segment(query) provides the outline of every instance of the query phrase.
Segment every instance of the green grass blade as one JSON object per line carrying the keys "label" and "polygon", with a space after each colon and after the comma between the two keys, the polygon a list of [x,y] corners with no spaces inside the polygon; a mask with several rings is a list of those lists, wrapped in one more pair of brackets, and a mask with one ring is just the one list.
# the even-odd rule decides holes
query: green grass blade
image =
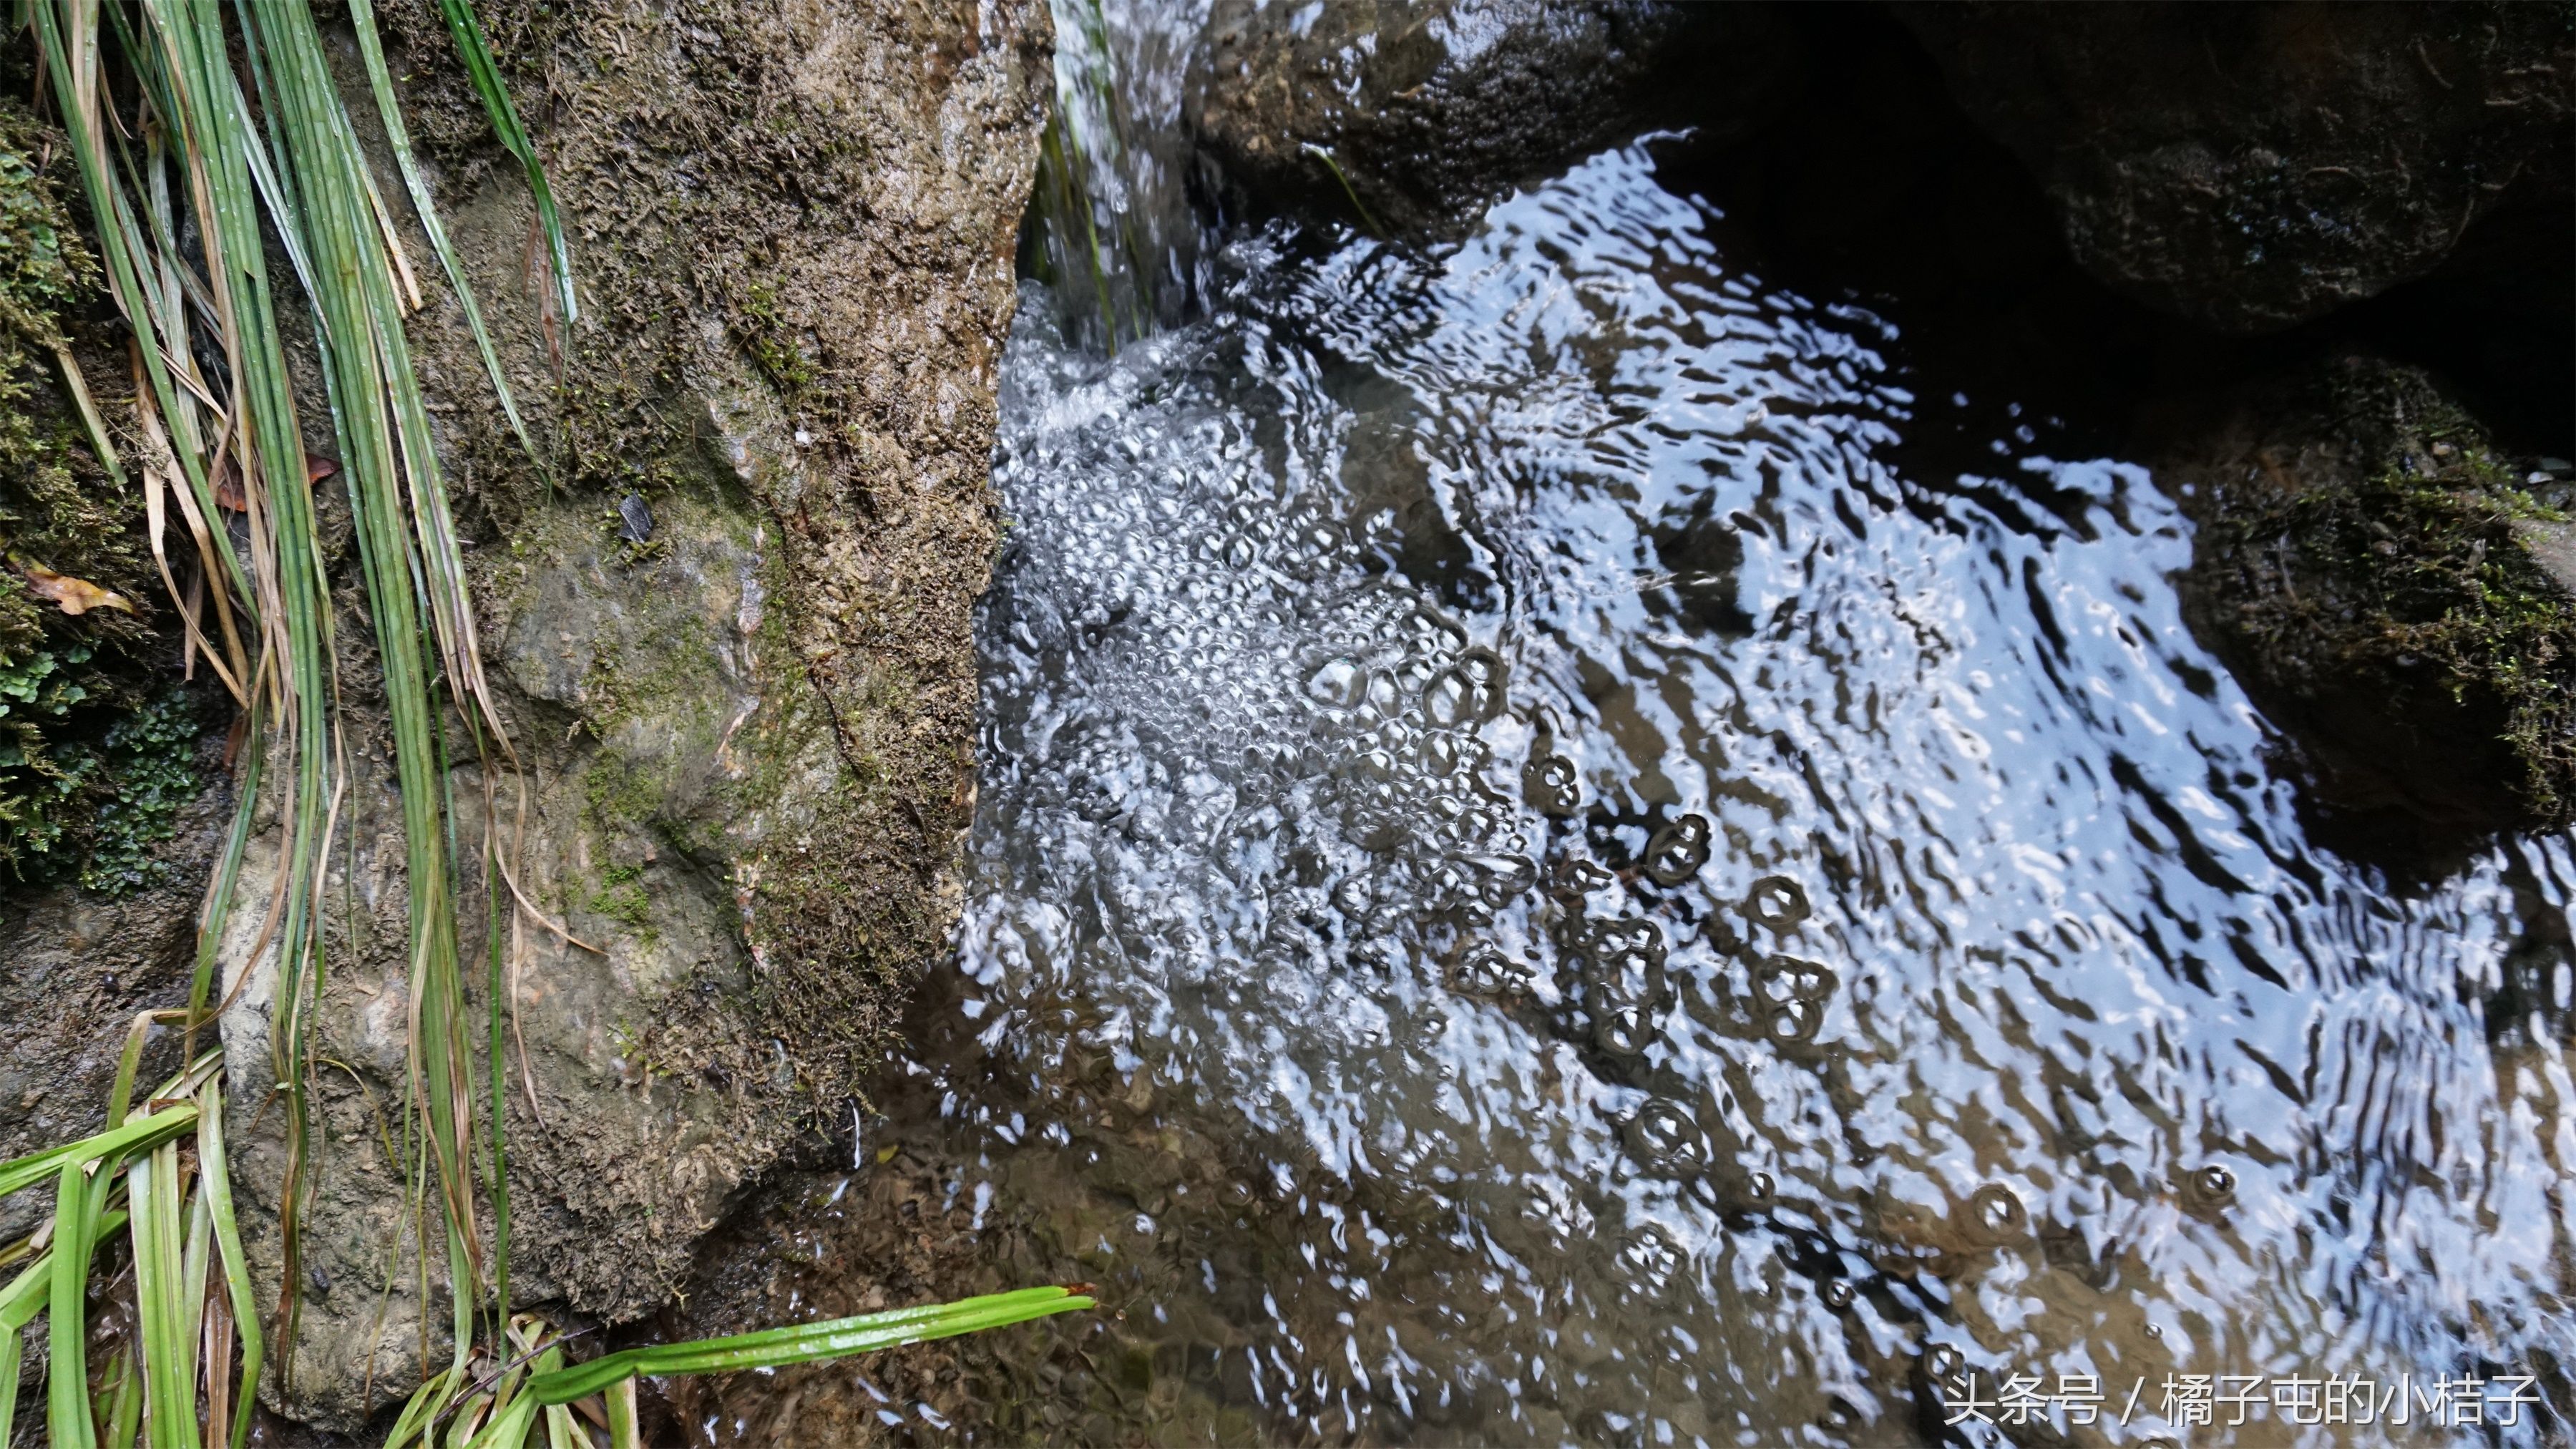
{"label": "green grass blade", "polygon": [[685,1343],[621,1350],[589,1363],[531,1378],[526,1392],[544,1403],[568,1403],[633,1377],[728,1371],[813,1362],[1014,1324],[1062,1312],[1090,1309],[1095,1300],[1062,1287],[1044,1287],[935,1305]]}
{"label": "green grass blade", "polygon": [[508,1398],[495,1409],[489,1421],[468,1442],[470,1449],[520,1449],[525,1443],[530,1426],[542,1405],[532,1394],[523,1392]]}
{"label": "green grass blade", "polygon": [[543,1410],[548,1449],[594,1449],[587,1437],[577,1430],[571,1409],[562,1405],[546,1405]]}
{"label": "green grass blade", "polygon": [[[324,333],[323,365],[376,641],[403,811],[409,903],[414,1096],[434,1163],[445,1224],[459,1357],[471,1347],[473,1313],[482,1293],[471,1143],[470,1074],[451,882],[444,843],[438,690],[424,650],[423,604],[451,658],[478,669],[452,529],[401,324],[400,305],[367,189],[364,157],[340,100],[319,31],[304,0],[280,0],[245,11],[255,19],[253,50],[267,55],[287,173],[299,207],[276,222],[302,231],[322,285],[310,296]],[[403,428],[416,410],[420,427]]]}
{"label": "green grass blade", "polygon": [[[259,811],[262,750],[247,750],[232,819],[200,912],[183,1051],[194,1052],[197,1031],[208,1021],[213,986],[218,973],[220,950],[233,905],[233,895]],[[254,740],[265,737],[266,697],[265,692],[253,695],[247,725],[247,737]]]}
{"label": "green grass blade", "polygon": [[64,1246],[91,1240],[90,1181],[79,1161],[66,1161],[59,1171],[56,1218],[57,1250],[51,1256],[48,1338],[48,1433],[52,1449],[96,1449],[95,1431],[86,1391],[89,1377],[86,1349],[86,1296],[89,1253],[63,1250]]}
{"label": "green grass blade", "polygon": [[106,1449],[132,1449],[143,1392],[142,1378],[128,1352],[120,1349],[111,1361],[111,1368],[95,1406],[98,1419],[104,1423],[102,1442]]}
{"label": "green grass blade", "polygon": [[[274,647],[284,684],[276,726],[296,765],[284,791],[286,881],[270,1067],[286,1090],[287,1163],[280,1211],[286,1283],[297,1283],[308,1122],[304,1095],[307,1003],[319,991],[324,968],[315,905],[333,762],[329,720],[333,704],[328,591],[296,405],[266,269],[260,207],[302,200],[263,154],[232,66],[233,48],[215,4],[144,0],[153,31],[161,37],[194,179],[207,262],[226,302],[235,412],[246,481],[254,481],[268,511],[270,562],[262,580],[274,595]],[[307,283],[328,281],[328,271],[295,229],[291,215],[279,214],[277,232]],[[279,1333],[291,1339],[299,1293],[287,1291],[278,1306]],[[326,352],[334,342],[329,319],[317,318],[316,328]],[[243,51],[258,72],[259,50],[255,35]],[[268,120],[289,132],[273,105]]]}
{"label": "green grass blade", "polygon": [[[141,259],[149,250],[143,230],[113,175],[95,109],[104,88],[100,73],[96,7],[39,0],[29,8],[61,120],[96,222],[94,230],[111,296],[145,345],[138,349],[151,393],[165,416],[179,415],[184,409],[165,360],[165,352],[187,353],[184,336],[173,350],[143,278]],[[212,485],[195,450],[182,447],[178,461],[206,517],[216,516]],[[244,607],[257,610],[256,594],[232,549],[215,551]]]}
{"label": "green grass blade", "polygon": [[16,1403],[22,1366],[22,1336],[19,1329],[13,1328],[0,1335],[0,1445],[14,1443]]}
{"label": "green grass blade", "polygon": [[640,1449],[639,1418],[634,1379],[630,1377],[609,1388],[604,1395],[611,1449]]}
{"label": "green grass blade", "polygon": [[416,162],[374,18],[372,0],[351,0],[351,18],[387,139],[413,203],[418,220],[451,283],[504,415],[527,456],[551,487],[551,473],[525,427],[474,292],[448,238],[431,191]]}
{"label": "green grass blade", "polygon": [[246,1387],[238,1396],[230,1443],[236,1449],[246,1444],[255,1396],[248,1388],[257,1385],[264,1358],[264,1343],[248,1263],[243,1250],[230,1188],[223,1122],[222,1082],[216,1079],[200,1090],[202,1108],[198,1120],[199,1194],[207,1210],[224,1274],[242,1359],[241,1381]]}
{"label": "green grass blade", "polygon": [[1300,149],[1306,154],[1320,161],[1337,182],[1352,205],[1368,235],[1373,239],[1382,238],[1386,234],[1360,197],[1330,149],[1312,142],[1303,142]]}
{"label": "green grass blade", "polygon": [[128,1171],[128,1195],[137,1328],[141,1347],[143,1396],[147,1442],[153,1449],[195,1449],[195,1324],[184,1300],[184,1206],[180,1191],[178,1145],[168,1143],[131,1161]]}
{"label": "green grass blade", "polygon": [[389,1431],[384,1449],[406,1449],[414,1442],[426,1443],[431,1428],[453,1400],[459,1377],[452,1367],[435,1372],[411,1396]]}
{"label": "green grass blade", "polygon": [[[4,1289],[0,1289],[0,1329],[14,1335],[24,1329],[49,1306],[53,1271],[51,1251],[40,1254]],[[105,1213],[93,1224],[92,1247],[126,1225],[127,1215],[122,1208]]]}
{"label": "green grass blade", "polygon": [[126,476],[106,425],[77,362],[68,348],[57,343],[52,347],[66,391],[72,399],[94,453],[119,491],[126,488]]}
{"label": "green grass blade", "polygon": [[75,1142],[0,1163],[0,1197],[55,1174],[65,1166],[84,1167],[89,1163],[153,1145],[186,1130],[197,1119],[198,1109],[192,1104],[180,1104],[131,1120],[122,1126]]}
{"label": "green grass blade", "polygon": [[[592,1449],[585,1439],[577,1439],[570,1410],[560,1403],[549,1403],[541,1407],[548,1449]],[[531,1364],[531,1378],[558,1371],[564,1367],[564,1354],[559,1338],[546,1347]]]}
{"label": "green grass blade", "polygon": [[149,1012],[138,1014],[130,1026],[111,1087],[106,1120],[108,1127],[113,1128],[123,1125],[129,1113],[133,1085],[140,1066],[140,1058],[148,1037],[152,1016]]}
{"label": "green grass blade", "polygon": [[[208,1326],[208,1291],[214,1255],[211,1213],[201,1186],[188,1194],[188,1228],[182,1251],[180,1290],[184,1314],[181,1326],[192,1353],[202,1357]],[[228,1363],[204,1365],[209,1380],[228,1374],[231,1368]],[[193,1447],[196,1436],[192,1433],[189,1440]]]}
{"label": "green grass blade", "polygon": [[523,166],[547,243],[564,322],[568,325],[579,317],[566,241],[543,170],[498,70],[480,21],[469,0],[438,0],[475,90],[483,101],[499,141]]}

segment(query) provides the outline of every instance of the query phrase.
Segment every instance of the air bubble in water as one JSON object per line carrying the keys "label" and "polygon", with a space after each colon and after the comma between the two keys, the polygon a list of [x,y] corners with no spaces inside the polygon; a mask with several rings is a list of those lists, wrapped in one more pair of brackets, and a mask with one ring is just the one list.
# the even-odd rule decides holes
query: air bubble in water
{"label": "air bubble in water", "polygon": [[1533,889],[1537,882],[1538,872],[1535,863],[1525,856],[1475,857],[1470,863],[1478,870],[1477,893],[1488,905],[1499,907]]}
{"label": "air bubble in water", "polygon": [[1627,1136],[1633,1153],[1649,1166],[1685,1172],[1696,1171],[1705,1162],[1705,1149],[1697,1124],[1680,1105],[1664,1098],[1650,1099],[1628,1124]]}
{"label": "air bubble in water", "polygon": [[1384,671],[1372,671],[1367,677],[1363,690],[1364,710],[1380,718],[1391,716],[1395,711],[1400,699],[1400,692],[1394,678]]}
{"label": "air bubble in water", "polygon": [[1372,883],[1366,877],[1352,876],[1344,879],[1335,887],[1332,898],[1334,906],[1347,918],[1355,922],[1365,922],[1374,912],[1377,906],[1376,893]]}
{"label": "air bubble in water", "polygon": [[1463,755],[1456,737],[1443,734],[1424,734],[1420,739],[1415,752],[1416,763],[1425,773],[1435,776],[1444,776],[1456,773],[1462,763]]}
{"label": "air bubble in water", "polygon": [[1778,1004],[1767,1014],[1767,1034],[1774,1042],[1785,1045],[1802,1044],[1812,1041],[1820,1030],[1823,1012],[1814,1003],[1792,1000]]}
{"label": "air bubble in water", "polygon": [[1651,1012],[1639,1004],[1612,1008],[1596,1018],[1592,1039],[1601,1049],[1617,1056],[1631,1057],[1643,1054],[1659,1036],[1659,1029]]}
{"label": "air bubble in water", "polygon": [[1529,972],[1493,946],[1479,946],[1470,949],[1452,968],[1449,974],[1452,988],[1464,994],[1491,997],[1513,994],[1526,988]]}
{"label": "air bubble in water", "polygon": [[1551,891],[1559,896],[1578,897],[1608,888],[1618,882],[1615,874],[1594,862],[1578,858],[1570,858],[1559,862],[1552,873]]}
{"label": "air bubble in water", "polygon": [[1644,860],[1645,872],[1660,885],[1677,886],[1691,877],[1708,861],[1711,851],[1711,829],[1708,821],[1696,814],[1688,814],[1659,830],[1649,843]]}
{"label": "air bubble in water", "polygon": [[1647,1286],[1662,1286],[1678,1268],[1682,1260],[1681,1251],[1661,1229],[1649,1223],[1630,1234],[1622,1246],[1620,1255],[1623,1265]]}
{"label": "air bubble in water", "polygon": [[1997,1183],[1988,1183],[1973,1192],[1965,1205],[1966,1227],[1970,1236],[1990,1244],[2001,1244],[2019,1237],[2027,1225],[2028,1215],[2023,1203],[2009,1188]]}
{"label": "air bubble in water", "polygon": [[1745,904],[1746,912],[1753,920],[1776,933],[1786,934],[1809,917],[1810,906],[1802,885],[1785,875],[1771,875],[1756,881],[1749,892]]}
{"label": "air bubble in water", "polygon": [[1450,729],[1472,726],[1499,717],[1505,704],[1503,662],[1493,651],[1480,646],[1464,652],[1456,662],[1433,677],[1425,687],[1423,697],[1424,716],[1437,728]]}
{"label": "air bubble in water", "polygon": [[1344,657],[1336,657],[1323,664],[1308,678],[1307,691],[1316,701],[1331,708],[1344,709],[1356,707],[1366,695],[1369,675],[1357,661]]}
{"label": "air bubble in water", "polygon": [[1572,761],[1561,755],[1550,754],[1534,757],[1523,771],[1523,791],[1526,802],[1548,816],[1564,818],[1573,816],[1581,806],[1577,771]]}
{"label": "air bubble in water", "polygon": [[1771,1002],[1817,1003],[1832,995],[1839,985],[1837,973],[1823,964],[1777,954],[1765,957],[1755,974],[1757,992]]}
{"label": "air bubble in water", "polygon": [[1623,917],[1606,920],[1590,926],[1581,947],[1597,959],[1605,962],[1631,955],[1642,958],[1651,966],[1661,966],[1667,954],[1662,929],[1653,922],[1640,917]]}
{"label": "air bubble in water", "polygon": [[2213,1222],[2219,1219],[2233,1203],[2239,1188],[2238,1178],[2230,1168],[2218,1163],[2211,1163],[2181,1175],[2180,1184],[2183,1207],[2195,1216]]}

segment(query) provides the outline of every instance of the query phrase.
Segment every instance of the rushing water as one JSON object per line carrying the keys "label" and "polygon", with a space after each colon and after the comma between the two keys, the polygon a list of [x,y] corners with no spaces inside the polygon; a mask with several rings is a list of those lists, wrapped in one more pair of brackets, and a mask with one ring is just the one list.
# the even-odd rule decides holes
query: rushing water
{"label": "rushing water", "polygon": [[[1011,536],[984,613],[984,767],[959,958],[916,1061],[917,1134],[953,1160],[946,1205],[1019,1273],[1079,1269],[1123,1315],[1089,1326],[1090,1418],[1029,1417],[998,1437],[1714,1444],[1930,1442],[1956,1375],[2093,1378],[2106,1404],[2073,1442],[2439,1443],[2452,1431],[2285,1424],[2271,1382],[2363,1378],[2417,1410],[2440,1378],[2531,1374],[2564,1403],[2568,1118],[2567,840],[2508,840],[2410,893],[2308,844],[2273,734],[2178,614],[2190,527],[2140,467],[2053,452],[2045,430],[1908,377],[1902,336],[1866,311],[1792,296],[1730,259],[1712,215],[1631,147],[1497,207],[1472,240],[1432,259],[1272,231],[1223,248],[1212,315],[1106,357],[1064,340],[1034,283],[1007,358],[996,482]],[[2257,1428],[2174,1433],[2167,1375],[2266,1375]],[[1911,442],[1984,429],[1981,467],[1928,471]],[[2548,1442],[2531,1407],[2502,1443]]]}
{"label": "rushing water", "polygon": [[[2310,843],[2284,747],[2180,618],[2190,526],[2144,469],[2077,450],[2052,425],[1914,376],[1897,328],[1767,283],[1640,147],[1609,151],[1494,209],[1468,242],[1430,257],[1275,228],[1207,254],[1208,315],[1102,356],[1032,283],[1006,361],[995,477],[1011,540],[983,614],[984,762],[961,939],[872,1136],[942,1160],[933,1205],[999,1280],[1085,1275],[1119,1316],[1019,1332],[1079,1339],[1075,1380],[1009,1357],[989,1399],[1055,1398],[960,1426],[988,1438],[1657,1444],[1933,1443],[1971,1371],[1988,1399],[2015,1373],[2062,1402],[2033,1425],[1966,1423],[1972,1442],[2443,1443],[2429,1400],[2474,1375],[2493,1441],[2554,1443],[2566,1400],[2570,1121],[2567,839],[2509,839],[2406,889]],[[794,1252],[817,1258],[863,1169],[822,1186]],[[858,1374],[874,1424],[950,1427]],[[2212,1375],[2213,1429],[2178,1425],[2191,1376]],[[789,1307],[829,1300],[830,1263],[804,1271]],[[2087,1426],[2062,1401],[2089,1377],[2105,1402]]]}

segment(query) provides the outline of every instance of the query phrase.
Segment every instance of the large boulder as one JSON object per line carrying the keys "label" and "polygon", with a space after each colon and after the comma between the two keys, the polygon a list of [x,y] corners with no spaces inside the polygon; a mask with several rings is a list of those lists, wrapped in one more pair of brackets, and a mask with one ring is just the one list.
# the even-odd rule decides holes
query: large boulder
{"label": "large boulder", "polygon": [[1896,11],[1937,61],[1959,106],[2028,165],[2055,202],[2076,261],[2120,294],[2223,332],[2254,333],[2289,327],[2433,270],[2480,218],[2506,204],[2565,211],[2576,100],[2576,32],[2559,6],[2514,3],[1980,4],[1901,4]]}
{"label": "large boulder", "polygon": [[1798,57],[1787,30],[1766,6],[1668,4],[1666,0],[1328,0],[1306,5],[1219,0],[1211,13],[1184,111],[1187,122],[1228,179],[1268,206],[1355,222],[1369,230],[1407,238],[1452,236],[1513,185],[1543,178],[1589,151],[1647,128],[1693,124],[1721,138],[1750,131],[1795,84]]}
{"label": "large boulder", "polygon": [[[1044,4],[745,6],[648,0],[478,4],[566,215],[582,312],[573,320],[546,308],[526,186],[498,150],[429,0],[382,6],[415,135],[551,476],[529,463],[501,417],[454,299],[434,295],[412,333],[468,544],[485,658],[515,750],[515,766],[451,727],[452,799],[474,1056],[498,1032],[499,1081],[474,1081],[476,1112],[505,1103],[513,1299],[571,1323],[631,1320],[667,1300],[697,1239],[803,1134],[849,1125],[914,974],[945,947],[957,905],[955,843],[972,810],[975,675],[970,616],[998,537],[987,491],[996,366],[1016,299],[1012,253],[1052,84]],[[225,983],[239,1193],[263,1300],[294,1299],[298,1330],[266,1397],[298,1420],[352,1433],[445,1360],[449,1311],[437,1217],[405,1148],[409,1016],[402,816],[352,559],[342,559],[338,634],[349,768],[323,891],[324,985],[310,1015],[311,1144],[295,1282],[285,1283],[286,1115],[273,1100],[274,950]],[[248,960],[280,867],[266,818],[245,862],[226,960]],[[479,864],[487,832],[507,848],[517,889],[544,917],[495,908]],[[351,51],[343,90],[366,94]]]}
{"label": "large boulder", "polygon": [[2420,371],[2350,356],[2179,414],[2166,423],[2177,435],[2158,471],[2200,522],[2187,596],[2201,625],[2258,702],[2307,741],[2335,804],[2366,809],[2395,805],[2452,827],[2563,826],[2576,818],[2576,531],[2565,510],[2576,498],[2566,479],[2509,459]]}

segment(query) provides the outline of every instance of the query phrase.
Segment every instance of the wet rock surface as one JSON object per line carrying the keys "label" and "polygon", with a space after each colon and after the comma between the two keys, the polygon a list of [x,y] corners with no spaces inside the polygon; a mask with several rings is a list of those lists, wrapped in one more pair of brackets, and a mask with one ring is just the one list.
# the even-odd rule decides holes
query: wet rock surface
{"label": "wet rock surface", "polygon": [[2506,456],[2423,372],[2351,356],[2312,367],[2200,412],[2192,440],[2174,444],[2161,477],[2183,490],[2200,523],[2191,578],[2198,619],[2254,695],[2313,745],[2332,777],[2328,793],[2356,806],[2395,803],[2452,824],[2558,826],[2576,815],[2576,569],[2569,568],[2568,482]]}
{"label": "wet rock surface", "polygon": [[[42,893],[18,892],[0,900],[0,1160],[39,1151],[98,1129],[128,1031],[139,1012],[185,1007],[193,962],[194,928],[206,871],[229,817],[229,791],[214,788],[182,809],[174,837],[154,851],[168,873],[161,885],[117,898],[67,885]],[[38,1192],[0,1198],[0,1242],[26,1232],[51,1213],[52,1203]],[[160,1042],[146,1058],[146,1080],[177,1066],[175,1038]],[[219,739],[209,742],[208,756],[221,752]],[[216,776],[215,759],[206,759],[206,775]]]}
{"label": "wet rock surface", "polygon": [[2565,209],[2576,84],[2576,42],[2561,10],[2543,5],[2322,4],[2017,6],[1998,4],[1905,4],[1895,11],[1938,61],[1960,106],[2034,171],[2057,206],[2067,242],[2083,268],[2122,294],[2225,333],[2251,333],[2292,326],[2432,271],[2481,217],[2520,197]]}
{"label": "wet rock surface", "polygon": [[1648,0],[1328,0],[1308,6],[1221,0],[1208,20],[1202,66],[1187,107],[1188,121],[1227,174],[1267,204],[1348,221],[1391,236],[1454,236],[1511,186],[1542,179],[1581,155],[1647,127],[1686,124],[1729,135],[1757,125],[1796,77],[1797,56],[1777,18],[1761,7],[1671,4]]}
{"label": "wet rock surface", "polygon": [[[395,4],[383,16],[417,137],[551,476],[531,466],[504,424],[453,300],[436,300],[412,333],[468,541],[485,657],[516,752],[516,768],[450,730],[463,956],[476,1059],[497,1029],[501,1081],[475,1080],[477,1112],[506,1099],[514,1301],[576,1326],[646,1315],[678,1285],[691,1245],[804,1129],[847,1120],[914,975],[941,949],[955,912],[954,841],[972,803],[973,606],[996,542],[987,489],[993,367],[1015,300],[1010,258],[1048,92],[1043,5],[847,8],[601,5],[479,7],[566,210],[582,315],[559,316],[526,269],[527,189],[498,153],[433,7]],[[313,1017],[313,1159],[302,1191],[297,1343],[267,1397],[297,1420],[354,1433],[445,1357],[448,1306],[434,1211],[425,1273],[404,1142],[408,961],[400,804],[353,573],[339,600],[350,775],[324,889],[327,978]],[[280,1297],[286,1142],[268,1074],[276,982],[263,955],[224,1026],[239,1114],[235,1179],[263,1297]],[[495,911],[480,863],[488,830],[536,914]],[[260,901],[276,879],[274,835],[252,845],[241,898]]]}
{"label": "wet rock surface", "polygon": [[[223,774],[221,724],[206,738],[211,680],[180,686],[176,629],[149,556],[140,495],[115,485],[96,459],[61,382],[58,345],[104,381],[124,368],[124,338],[90,313],[99,272],[63,199],[73,184],[63,138],[10,100],[0,101],[0,1160],[48,1148],[97,1128],[128,1030],[139,1012],[184,1006],[191,977],[193,926],[208,863],[225,820],[228,791],[204,788]],[[28,1231],[51,1212],[51,1198],[28,1191],[0,1200],[0,1243]],[[0,48],[0,87],[19,89],[6,48]],[[146,1061],[166,1071],[176,1052],[164,1043]]]}

